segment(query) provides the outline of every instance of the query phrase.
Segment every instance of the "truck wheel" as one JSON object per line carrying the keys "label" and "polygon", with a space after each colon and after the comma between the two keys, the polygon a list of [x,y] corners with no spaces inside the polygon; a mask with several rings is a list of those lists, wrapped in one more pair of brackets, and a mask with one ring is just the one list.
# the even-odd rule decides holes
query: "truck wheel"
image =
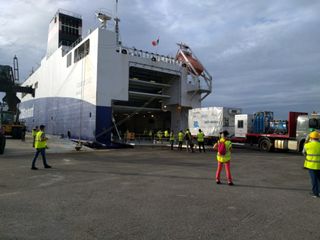
{"label": "truck wheel", "polygon": [[262,139],[260,142],[259,147],[261,151],[269,152],[271,148],[271,144],[270,140],[265,138],[266,139]]}
{"label": "truck wheel", "polygon": [[298,151],[301,152],[302,152],[304,147],[305,141],[306,140],[301,140],[301,142],[300,142]]}

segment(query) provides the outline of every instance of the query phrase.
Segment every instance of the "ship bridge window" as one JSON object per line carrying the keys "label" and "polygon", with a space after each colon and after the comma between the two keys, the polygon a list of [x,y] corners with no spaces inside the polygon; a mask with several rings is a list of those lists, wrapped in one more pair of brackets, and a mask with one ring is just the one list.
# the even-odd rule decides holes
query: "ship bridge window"
{"label": "ship bridge window", "polygon": [[72,63],[72,53],[69,53],[67,56],[67,67],[69,67]]}
{"label": "ship bridge window", "polygon": [[75,48],[74,55],[74,63],[75,63],[85,57],[85,56],[89,54],[90,46],[90,44],[89,39],[87,40],[76,49]]}

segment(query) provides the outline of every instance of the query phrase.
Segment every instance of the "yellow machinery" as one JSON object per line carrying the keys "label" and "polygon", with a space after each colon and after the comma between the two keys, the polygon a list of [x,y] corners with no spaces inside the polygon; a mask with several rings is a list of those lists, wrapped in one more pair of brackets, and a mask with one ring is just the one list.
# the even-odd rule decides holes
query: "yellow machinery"
{"label": "yellow machinery", "polygon": [[13,60],[13,68],[8,65],[0,65],[0,92],[4,92],[5,94],[4,98],[2,99],[5,104],[2,105],[0,111],[0,121],[2,129],[3,134],[12,136],[12,138],[21,139],[23,131],[25,128],[25,126],[19,122],[19,113],[18,104],[20,103],[20,99],[15,94],[19,92],[27,94],[28,93],[34,95],[34,89],[30,86],[23,86],[25,87],[20,86],[19,81],[18,60],[16,55]]}
{"label": "yellow machinery", "polygon": [[24,130],[25,126],[19,122],[16,121],[16,115],[14,112],[8,111],[2,111],[1,109],[0,113],[0,117],[2,129],[4,135],[8,135],[15,139],[21,139],[23,130]]}

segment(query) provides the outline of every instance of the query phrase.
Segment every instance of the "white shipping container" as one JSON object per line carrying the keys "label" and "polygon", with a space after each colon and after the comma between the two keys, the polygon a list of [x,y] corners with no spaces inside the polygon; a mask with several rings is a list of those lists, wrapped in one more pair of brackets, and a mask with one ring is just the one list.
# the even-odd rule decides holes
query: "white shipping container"
{"label": "white shipping container", "polygon": [[213,136],[218,137],[220,131],[227,130],[230,134],[230,136],[234,135],[235,121],[235,115],[240,114],[242,110],[239,108],[217,107],[208,107],[204,108],[197,108],[189,110],[188,119],[188,124],[190,131],[192,135],[197,135],[199,128],[204,132],[205,136]]}
{"label": "white shipping container", "polygon": [[240,115],[235,115],[235,137],[246,137],[246,134],[252,132],[253,120],[253,115],[247,114],[238,114]]}

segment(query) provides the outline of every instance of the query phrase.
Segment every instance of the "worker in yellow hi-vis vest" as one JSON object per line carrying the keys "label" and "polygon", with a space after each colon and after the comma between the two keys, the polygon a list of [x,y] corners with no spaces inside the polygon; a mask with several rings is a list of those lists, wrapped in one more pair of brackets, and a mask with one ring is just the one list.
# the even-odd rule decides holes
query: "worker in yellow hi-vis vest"
{"label": "worker in yellow hi-vis vest", "polygon": [[184,136],[184,134],[182,130],[180,130],[178,134],[178,148],[181,152],[182,151],[182,147]]}
{"label": "worker in yellow hi-vis vest", "polygon": [[36,126],[36,127],[32,129],[33,144],[32,146],[35,147],[35,141],[36,135],[39,130],[38,126]]}
{"label": "worker in yellow hi-vis vest", "polygon": [[166,130],[165,129],[164,134],[165,141],[168,141],[170,136],[169,131],[170,130]]}
{"label": "worker in yellow hi-vis vest", "polygon": [[170,138],[169,138],[171,146],[171,150],[173,150],[173,147],[175,139],[174,131],[172,130],[170,133]]}
{"label": "worker in yellow hi-vis vest", "polygon": [[320,172],[320,144],[319,140],[320,138],[320,134],[316,131],[312,131],[309,135],[310,140],[304,145],[303,154],[304,154],[306,158],[305,157],[304,167],[309,170],[309,172],[312,184],[312,196],[316,198],[320,198],[319,194]]}
{"label": "worker in yellow hi-vis vest", "polygon": [[202,146],[204,153],[205,151],[204,140],[204,136],[205,136],[201,129],[197,130],[199,131],[197,135],[198,146],[199,148],[199,152],[201,152],[201,148]]}
{"label": "worker in yellow hi-vis vest", "polygon": [[38,169],[35,165],[39,153],[41,153],[43,162],[44,168],[51,168],[51,166],[47,164],[45,151],[47,147],[47,142],[48,138],[46,136],[44,131],[45,127],[46,126],[42,125],[41,124],[40,129],[36,134],[35,140],[35,144],[36,152],[33,160],[32,163],[31,169],[33,170],[37,170]]}

